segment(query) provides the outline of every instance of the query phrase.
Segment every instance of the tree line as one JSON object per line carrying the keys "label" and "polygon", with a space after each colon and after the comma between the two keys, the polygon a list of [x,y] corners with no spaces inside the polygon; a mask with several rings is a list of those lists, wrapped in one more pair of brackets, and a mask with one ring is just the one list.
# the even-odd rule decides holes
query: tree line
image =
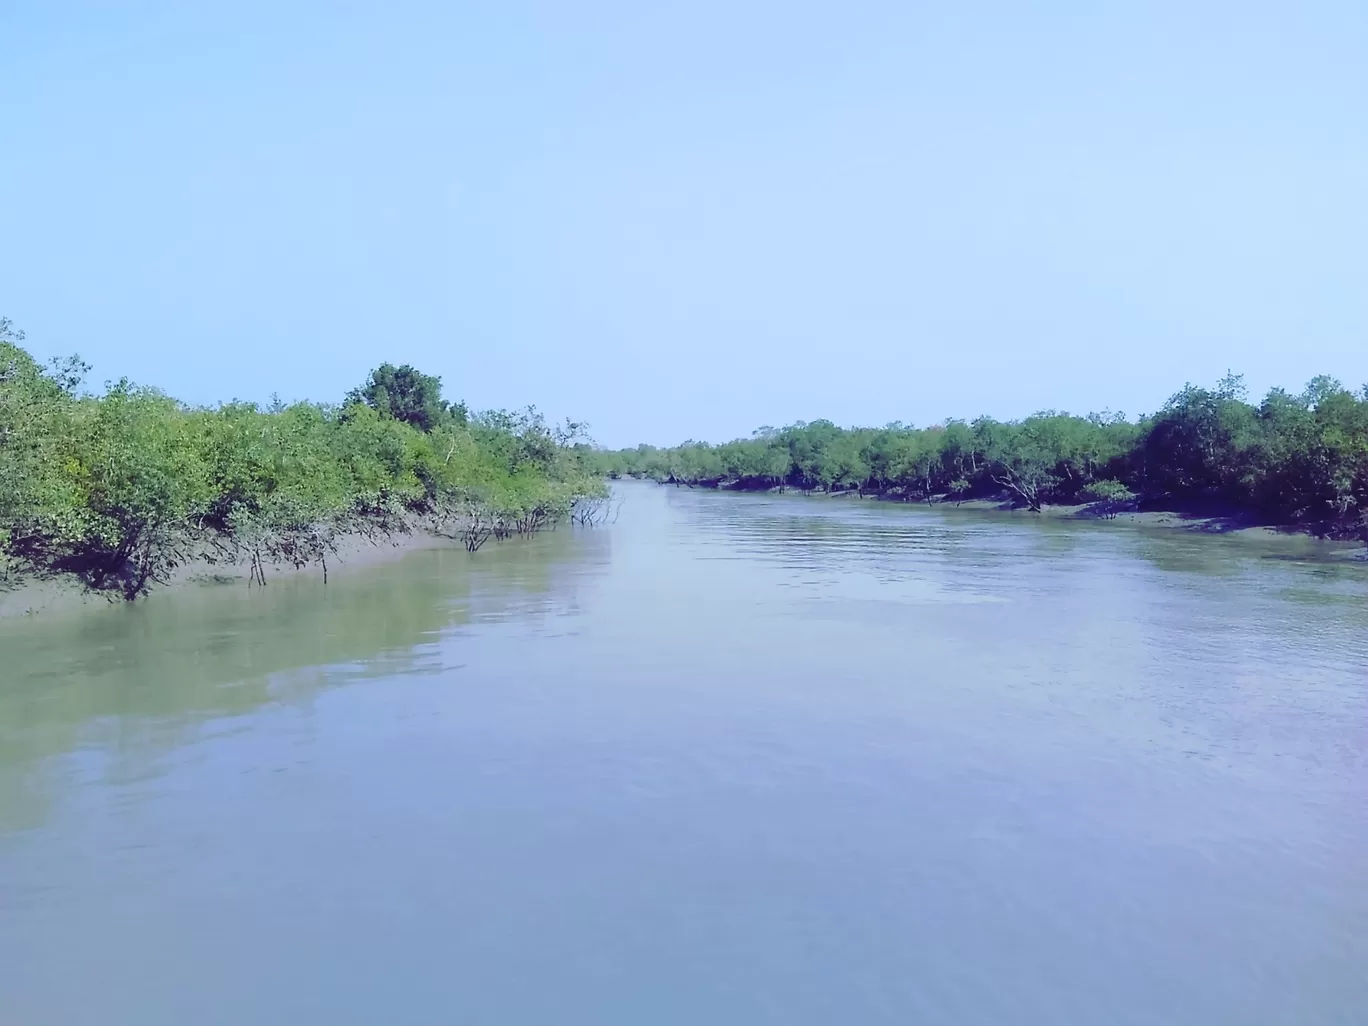
{"label": "tree line", "polygon": [[90,588],[133,600],[189,562],[246,564],[259,585],[272,565],[326,565],[346,536],[379,539],[420,529],[449,534],[474,552],[489,540],[533,532],[602,503],[606,490],[576,423],[553,428],[535,411],[470,413],[464,405],[443,400],[440,379],[406,366],[382,365],[339,403],[230,402],[209,408],[190,406],[150,387],[119,379],[97,394],[82,390],[88,368],[77,356],[42,366],[21,345],[23,334],[0,318],[0,579],[11,584],[35,576],[68,575]]}
{"label": "tree line", "polygon": [[1275,388],[1258,404],[1249,403],[1241,378],[1232,374],[1212,389],[1187,385],[1154,414],[1133,421],[1119,414],[1072,415],[1048,410],[1015,422],[985,417],[916,428],[897,423],[880,428],[842,428],[825,420],[757,430],[753,437],[716,445],[692,441],[673,448],[641,447],[597,454],[597,467],[608,476],[636,476],[691,486],[855,492],[930,501],[999,497],[1036,512],[1047,504],[1093,504],[1101,516],[1144,505],[1197,504],[1240,511],[1277,523],[1300,524],[1327,535],[1368,539],[1368,386],[1356,394],[1330,377],[1317,377],[1299,394]]}

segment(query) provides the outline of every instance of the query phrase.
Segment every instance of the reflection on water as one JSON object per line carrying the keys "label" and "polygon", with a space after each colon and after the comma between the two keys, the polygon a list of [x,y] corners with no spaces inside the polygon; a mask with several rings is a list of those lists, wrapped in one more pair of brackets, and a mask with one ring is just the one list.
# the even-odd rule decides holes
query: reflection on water
{"label": "reflection on water", "polygon": [[435,547],[407,553],[402,560],[337,572],[331,583],[283,577],[262,590],[216,584],[156,595],[144,604],[89,608],[69,617],[0,623],[5,675],[0,690],[0,827],[40,822],[50,784],[41,764],[46,757],[77,750],[96,751],[110,780],[130,779],[156,765],[160,755],[198,736],[206,720],[244,715],[273,701],[307,702],[312,692],[329,685],[435,668],[432,640],[464,625],[540,615],[559,607],[574,611],[577,581],[607,562],[611,537],[605,532],[558,532],[493,548],[476,563],[456,547]]}
{"label": "reflection on water", "polygon": [[565,531],[480,552],[438,549],[316,581],[167,593],[143,605],[0,626],[0,1023],[743,1023],[1072,1022],[1214,1024],[1359,1022],[1368,1003],[1368,569],[1326,561],[1303,539],[1256,540],[789,496],[727,495],[626,484],[623,516],[611,530]]}

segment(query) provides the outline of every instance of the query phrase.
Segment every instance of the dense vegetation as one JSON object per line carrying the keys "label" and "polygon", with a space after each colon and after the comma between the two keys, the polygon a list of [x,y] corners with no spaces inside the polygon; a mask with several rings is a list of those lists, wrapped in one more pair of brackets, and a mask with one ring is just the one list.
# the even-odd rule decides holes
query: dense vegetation
{"label": "dense vegetation", "polygon": [[1036,512],[1044,505],[1093,503],[1104,516],[1142,503],[1203,504],[1239,510],[1274,522],[1299,523],[1328,535],[1368,537],[1368,387],[1356,395],[1328,377],[1315,378],[1300,395],[1274,389],[1258,406],[1248,403],[1239,377],[1228,377],[1213,389],[1190,386],[1173,396],[1159,412],[1135,422],[1118,415],[1075,416],[1047,411],[1013,423],[984,417],[918,429],[895,423],[880,429],[843,429],[826,420],[755,432],[755,437],[719,445],[691,442],[666,450],[648,446],[597,455],[599,468],[610,476],[633,475],[682,484],[717,487],[849,490],[915,499],[1004,497]]}
{"label": "dense vegetation", "polygon": [[188,561],[244,562],[260,584],[270,564],[323,565],[347,534],[377,538],[422,528],[451,534],[474,552],[489,539],[529,533],[594,504],[605,492],[600,477],[588,466],[578,424],[552,430],[536,412],[469,414],[464,406],[443,401],[440,380],[407,367],[381,366],[339,405],[230,402],[210,409],[187,406],[154,389],[118,380],[98,395],[81,392],[87,367],[76,357],[41,367],[19,344],[24,336],[0,319],[0,574],[10,582],[32,575],[70,574],[91,588],[134,599]]}

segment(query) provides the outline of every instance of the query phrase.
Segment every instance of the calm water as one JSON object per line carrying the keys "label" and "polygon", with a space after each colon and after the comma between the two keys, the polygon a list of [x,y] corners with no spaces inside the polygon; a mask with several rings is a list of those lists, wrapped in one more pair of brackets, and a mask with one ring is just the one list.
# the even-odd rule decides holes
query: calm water
{"label": "calm water", "polygon": [[708,494],[630,485],[619,524],[466,554],[445,549],[316,581],[167,593],[136,607],[0,626],[0,1023],[20,1026],[239,1024],[624,1024],[1356,1024],[1368,1017],[1368,573],[1241,540],[817,500]]}

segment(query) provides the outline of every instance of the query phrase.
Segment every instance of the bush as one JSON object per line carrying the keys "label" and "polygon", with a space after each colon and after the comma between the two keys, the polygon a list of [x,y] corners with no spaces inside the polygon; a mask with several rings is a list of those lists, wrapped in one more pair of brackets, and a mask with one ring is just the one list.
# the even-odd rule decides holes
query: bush
{"label": "bush", "polygon": [[1136,495],[1120,481],[1109,479],[1104,479],[1091,482],[1079,491],[1078,496],[1086,502],[1103,502],[1115,504],[1121,504],[1130,503],[1136,501]]}

